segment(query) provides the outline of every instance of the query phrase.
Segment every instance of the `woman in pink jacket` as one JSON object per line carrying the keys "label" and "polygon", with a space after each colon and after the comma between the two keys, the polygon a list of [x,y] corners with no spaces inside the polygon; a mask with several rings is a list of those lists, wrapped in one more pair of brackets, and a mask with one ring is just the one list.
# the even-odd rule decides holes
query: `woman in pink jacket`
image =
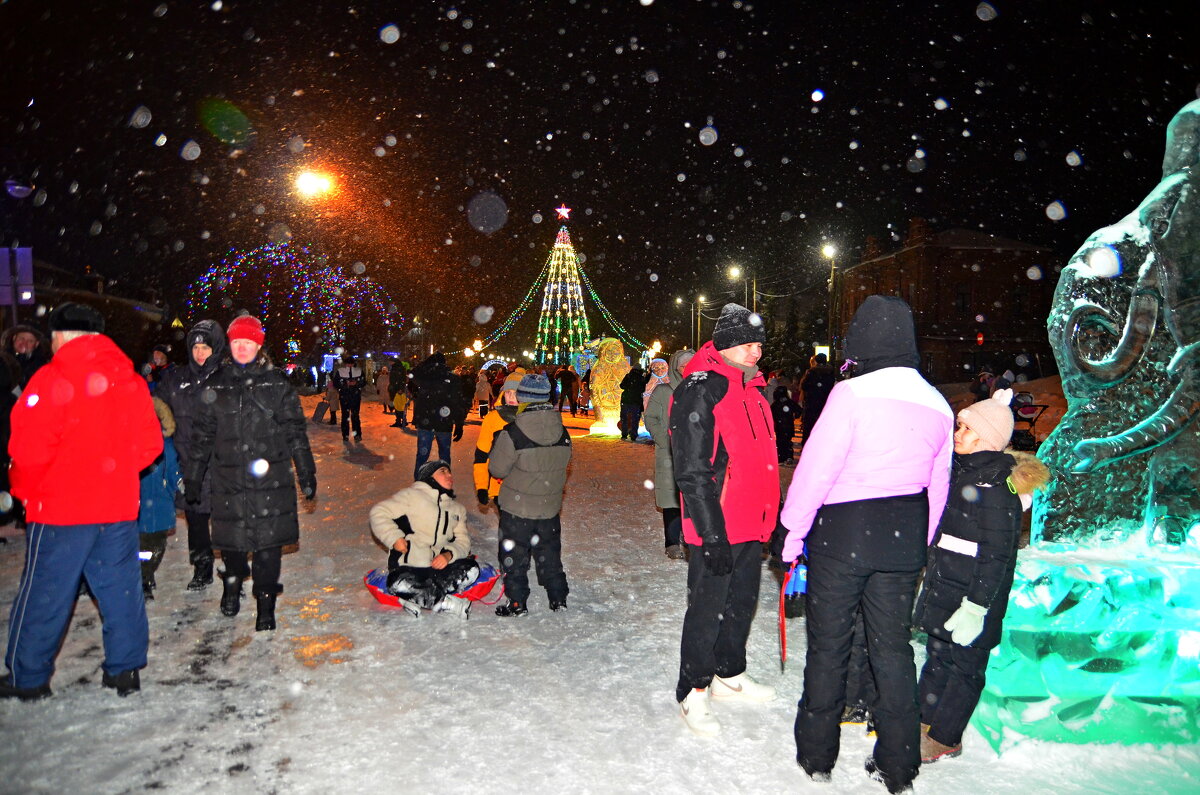
{"label": "woman in pink jacket", "polygon": [[788,529],[783,556],[788,562],[807,552],[808,586],[806,601],[807,652],[804,689],[795,724],[798,762],[812,779],[828,781],[839,752],[839,724],[845,703],[846,682],[855,614],[861,608],[866,629],[868,655],[878,694],[872,710],[878,735],[873,756],[867,760],[867,771],[894,792],[908,790],[919,769],[920,728],[911,637],[911,615],[917,580],[947,498],[954,417],[944,398],[916,371],[919,361],[911,310],[901,298],[869,296],[854,315],[847,334],[845,355],[856,364],[856,377],[836,384],[801,454],[780,519]]}

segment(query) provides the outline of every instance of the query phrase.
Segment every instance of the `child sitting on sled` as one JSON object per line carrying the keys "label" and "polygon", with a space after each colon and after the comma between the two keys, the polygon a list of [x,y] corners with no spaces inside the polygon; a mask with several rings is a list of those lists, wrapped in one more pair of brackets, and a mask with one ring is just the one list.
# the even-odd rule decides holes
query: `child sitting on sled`
{"label": "child sitting on sled", "polygon": [[372,507],[369,514],[370,527],[374,536],[389,549],[387,591],[397,597],[405,610],[417,616],[421,607],[438,612],[450,612],[466,618],[470,602],[453,595],[476,581],[480,566],[470,554],[470,540],[465,522],[466,508],[455,500],[450,464],[439,459],[424,463],[418,470],[416,482]]}

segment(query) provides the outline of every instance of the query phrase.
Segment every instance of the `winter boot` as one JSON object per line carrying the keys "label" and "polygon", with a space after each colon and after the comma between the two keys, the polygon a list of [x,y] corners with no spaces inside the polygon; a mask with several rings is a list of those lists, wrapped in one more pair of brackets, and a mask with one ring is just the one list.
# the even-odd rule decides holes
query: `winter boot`
{"label": "winter boot", "polygon": [[914,791],[911,777],[906,780],[897,779],[878,768],[873,756],[866,758],[865,770],[872,779],[883,783],[891,795],[897,795],[901,793],[910,793]]}
{"label": "winter boot", "polygon": [[198,591],[204,589],[213,582],[214,557],[210,550],[192,556],[192,562],[194,569],[193,577],[187,585],[187,591]]}
{"label": "winter boot", "polygon": [[495,609],[495,615],[503,617],[508,617],[526,615],[529,611],[524,603],[510,600],[505,604],[500,606]]}
{"label": "winter boot", "polygon": [[43,699],[52,695],[48,682],[36,687],[23,688],[12,686],[11,681],[11,676],[0,677],[0,699],[14,698],[23,701],[33,701]]}
{"label": "winter boot", "polygon": [[690,730],[701,737],[716,737],[720,731],[720,724],[712,712],[707,688],[701,689],[693,689],[683,701],[679,703],[681,716]]}
{"label": "winter boot", "polygon": [[282,585],[267,586],[264,592],[255,591],[255,596],[257,604],[256,631],[272,631],[276,630],[275,609],[278,594],[282,592]]}
{"label": "winter boot", "polygon": [[681,544],[676,544],[665,547],[665,553],[668,558],[672,560],[685,560],[685,552]]}
{"label": "winter boot", "polygon": [[458,617],[463,620],[469,619],[469,612],[471,605],[470,600],[452,595],[447,595],[438,603],[433,608],[434,612],[441,613],[447,613]]}
{"label": "winter boot", "polygon": [[711,685],[711,695],[713,699],[759,703],[769,702],[776,698],[776,691],[774,687],[757,683],[746,674],[746,672],[732,677],[724,678],[715,675]]}
{"label": "winter boot", "polygon": [[140,691],[140,675],[138,669],[131,669],[112,676],[106,672],[102,674],[102,686],[111,689],[115,689],[118,696],[125,697],[132,693]]}
{"label": "winter boot", "polygon": [[240,610],[240,603],[242,596],[242,578],[222,572],[220,574],[223,579],[224,587],[220,608],[222,614],[229,617],[236,616]]}
{"label": "winter boot", "polygon": [[329,417],[328,424],[332,426],[337,424],[337,411],[329,411]]}
{"label": "winter boot", "polygon": [[952,746],[946,745],[930,737],[926,729],[922,733],[920,743],[921,758],[922,764],[930,764],[944,758],[953,758],[962,754],[962,743]]}
{"label": "winter boot", "polygon": [[144,575],[142,581],[142,585],[144,601],[150,601],[154,599],[154,590],[156,587],[156,582],[154,576],[152,575]]}
{"label": "winter boot", "polygon": [[549,606],[551,611],[565,611],[568,607],[567,602],[565,597],[562,598],[549,600]]}

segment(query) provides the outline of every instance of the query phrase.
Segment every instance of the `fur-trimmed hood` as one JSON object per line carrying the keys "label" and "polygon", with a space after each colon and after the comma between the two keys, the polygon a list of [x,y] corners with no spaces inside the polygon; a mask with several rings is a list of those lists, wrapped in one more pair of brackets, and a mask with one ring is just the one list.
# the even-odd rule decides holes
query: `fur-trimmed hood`
{"label": "fur-trimmed hood", "polygon": [[1042,461],[1032,454],[1008,449],[1005,453],[1013,457],[1016,463],[1009,477],[1011,483],[1017,494],[1030,494],[1042,488],[1050,481],[1050,471]]}

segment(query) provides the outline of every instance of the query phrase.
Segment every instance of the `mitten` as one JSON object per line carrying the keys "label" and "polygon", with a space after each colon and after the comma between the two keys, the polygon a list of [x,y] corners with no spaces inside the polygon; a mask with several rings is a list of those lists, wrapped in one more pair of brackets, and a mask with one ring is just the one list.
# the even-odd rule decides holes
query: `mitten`
{"label": "mitten", "polygon": [[487,505],[489,501],[488,489],[477,489],[476,496],[478,501],[480,505]]}
{"label": "mitten", "polygon": [[461,440],[463,436],[464,430],[463,426],[457,426],[454,430],[452,441],[456,442]]}
{"label": "mitten", "polygon": [[727,576],[732,572],[733,562],[731,546],[726,540],[705,542],[702,546],[703,561],[708,572],[714,576]]}
{"label": "mitten", "polygon": [[944,624],[945,628],[951,632],[951,638],[954,643],[964,646],[968,646],[979,637],[982,631],[987,608],[969,601],[967,597],[963,597],[961,605]]}

